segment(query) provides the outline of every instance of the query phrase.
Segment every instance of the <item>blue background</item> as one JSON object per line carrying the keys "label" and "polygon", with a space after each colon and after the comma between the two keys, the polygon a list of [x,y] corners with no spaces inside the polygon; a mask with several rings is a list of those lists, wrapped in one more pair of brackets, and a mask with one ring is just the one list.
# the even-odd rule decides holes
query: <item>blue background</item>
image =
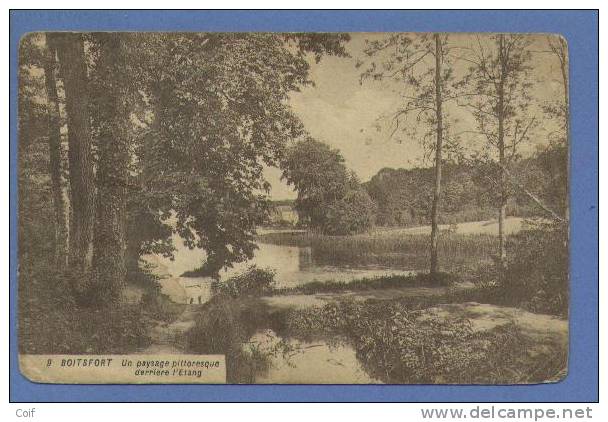
{"label": "blue background", "polygon": [[[598,400],[598,82],[598,12],[592,11],[280,11],[11,11],[10,16],[10,197],[11,201],[10,234],[10,376],[10,401],[128,401],[397,401],[424,402],[437,401],[471,402],[536,401],[586,402]],[[25,32],[51,30],[186,31],[408,31],[475,32],[479,31],[560,33],[568,40],[570,53],[571,137],[571,333],[569,374],[565,380],[556,384],[524,386],[281,386],[129,385],[121,386],[53,385],[35,384],[24,378],[18,370],[16,329],[17,313],[17,175],[17,52],[19,39]]]}

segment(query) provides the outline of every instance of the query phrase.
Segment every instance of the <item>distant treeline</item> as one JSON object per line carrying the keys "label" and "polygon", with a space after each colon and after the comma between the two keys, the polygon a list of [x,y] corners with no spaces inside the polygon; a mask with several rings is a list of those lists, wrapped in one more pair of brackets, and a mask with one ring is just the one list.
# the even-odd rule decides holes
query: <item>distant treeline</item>
{"label": "distant treeline", "polygon": [[[529,157],[514,162],[509,170],[509,199],[507,205],[507,215],[521,217],[548,217],[540,203],[562,215],[566,215],[567,199],[567,149],[563,146],[548,146]],[[383,168],[367,182],[362,183],[360,187],[366,192],[373,203],[374,222],[376,226],[410,226],[430,224],[434,177],[434,168],[424,168],[402,169]],[[486,161],[469,160],[461,163],[445,162],[443,170],[443,185],[439,218],[439,223],[446,224],[493,219],[497,218],[496,204],[499,191],[497,184],[499,168]],[[300,213],[300,225],[307,226],[307,218],[302,218],[307,209],[300,206],[297,200],[278,200],[272,202],[273,207],[289,206]],[[317,211],[327,208],[327,203],[321,200],[314,207]],[[317,171],[313,175],[316,179],[325,172]]]}
{"label": "distant treeline", "polygon": [[[367,182],[362,185],[376,205],[376,226],[405,226],[429,224],[430,219],[434,177],[434,168],[393,169],[383,168]],[[532,157],[518,161],[511,170],[514,180],[512,184],[513,194],[509,199],[507,215],[522,217],[544,216],[543,210],[521,189],[525,188],[550,208],[563,213],[567,202],[567,151],[563,148],[550,148],[539,153]],[[497,217],[495,202],[496,189],[493,174],[497,170],[478,163],[468,163],[462,164],[444,163],[444,183],[439,221],[444,224],[492,219]]]}

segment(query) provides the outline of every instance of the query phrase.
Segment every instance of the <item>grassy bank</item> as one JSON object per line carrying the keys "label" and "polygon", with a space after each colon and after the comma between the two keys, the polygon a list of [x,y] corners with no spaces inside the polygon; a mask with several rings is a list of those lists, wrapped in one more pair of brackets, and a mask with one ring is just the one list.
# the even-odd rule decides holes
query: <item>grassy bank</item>
{"label": "grassy bank", "polygon": [[366,278],[358,279],[346,282],[342,281],[315,281],[289,288],[273,289],[271,293],[275,295],[296,294],[309,294],[326,293],[350,291],[366,291],[380,289],[384,289],[408,287],[440,287],[449,286],[456,282],[457,278],[446,273],[440,273],[432,277],[429,274],[421,273],[406,276],[400,275],[391,275],[372,278]]}
{"label": "grassy bank", "polygon": [[514,323],[501,324],[487,330],[475,330],[470,319],[455,315],[439,315],[427,307],[399,301],[364,302],[344,302],[327,305],[321,308],[311,308],[291,311],[286,316],[283,334],[303,338],[313,338],[319,336],[343,338],[355,348],[357,356],[370,376],[388,383],[431,383],[496,384],[533,383],[559,380],[564,375],[567,362],[567,348],[563,342],[529,335]]}
{"label": "grassy bank", "polygon": [[[227,356],[227,380],[231,383],[254,383],[258,375],[265,373],[277,357],[290,353],[290,340],[313,341],[319,338],[331,343],[345,343],[354,348],[357,358],[371,377],[387,383],[485,383],[489,384],[528,383],[555,381],[564,375],[567,359],[567,345],[547,335],[532,335],[515,322],[502,323],[485,330],[476,330],[472,319],[463,314],[438,311],[448,304],[459,306],[463,303],[496,301],[498,294],[495,288],[479,288],[448,292],[440,296],[394,299],[396,300],[341,301],[318,307],[299,309],[274,309],[252,295],[236,298],[220,294],[203,307],[194,327],[189,333],[189,350],[193,353],[219,353]],[[250,342],[252,335],[265,329],[272,329],[282,340],[271,349]],[[503,310],[498,310],[495,317],[503,317]],[[514,308],[499,308],[516,312],[521,312]],[[478,305],[495,309],[496,305]]]}

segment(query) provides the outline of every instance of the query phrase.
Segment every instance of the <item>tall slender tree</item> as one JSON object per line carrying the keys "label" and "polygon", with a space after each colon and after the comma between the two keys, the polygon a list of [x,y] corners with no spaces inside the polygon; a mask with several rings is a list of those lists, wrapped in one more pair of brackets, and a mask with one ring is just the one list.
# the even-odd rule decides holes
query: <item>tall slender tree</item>
{"label": "tall slender tree", "polygon": [[38,33],[29,33],[21,39],[19,49],[19,68],[18,127],[19,143],[18,147],[19,161],[18,171],[19,205],[19,257],[24,266],[29,262],[45,259],[52,263],[54,257],[55,237],[55,216],[52,202],[53,196],[52,182],[49,172],[50,168],[49,157],[49,117],[48,102],[46,97],[44,71],[45,51],[44,35]]}
{"label": "tall slender tree", "polygon": [[47,107],[48,123],[49,155],[49,171],[51,178],[53,204],[55,220],[55,263],[58,268],[63,268],[67,265],[68,249],[68,233],[62,179],[61,148],[61,132],[60,107],[56,83],[56,47],[54,44],[54,38],[51,36],[46,39],[46,52],[43,62],[45,81],[45,87],[48,105]]}
{"label": "tall slender tree", "polygon": [[[561,153],[566,155],[566,180],[559,180],[567,184],[567,178],[569,163],[570,126],[569,77],[568,49],[566,39],[560,36],[547,36],[547,43],[549,47],[548,52],[556,58],[560,69],[563,94],[563,99],[561,103],[553,104],[546,104],[545,111],[550,118],[560,122],[562,133],[557,136],[556,153]],[[563,205],[565,221],[569,221],[569,207],[568,196],[566,192],[563,199],[565,203]]]}
{"label": "tall slender tree", "polygon": [[570,136],[569,129],[569,87],[568,64],[568,50],[565,38],[558,36],[550,36],[547,40],[550,51],[558,61],[562,78],[563,96],[563,100],[561,117],[563,118],[563,122],[566,140],[567,142]]}
{"label": "tall slender tree", "polygon": [[435,174],[431,220],[431,245],[430,249],[431,255],[430,272],[433,276],[438,270],[438,260],[439,210],[441,194],[442,162],[443,134],[443,94],[443,88],[441,68],[443,60],[442,43],[439,34],[434,34],[435,44],[435,108],[436,130],[435,159]]}
{"label": "tall slender tree", "polygon": [[95,190],[89,110],[89,100],[83,35],[79,33],[49,33],[48,36],[51,43],[56,46],[64,88],[68,128],[68,153],[71,214],[69,231],[70,235],[69,256],[70,268],[77,270],[85,270],[90,268],[92,261],[92,243],[93,233]]}
{"label": "tall slender tree", "polygon": [[452,66],[449,56],[448,37],[444,34],[435,33],[412,36],[408,34],[393,34],[380,40],[369,41],[365,52],[372,60],[362,75],[362,80],[368,79],[375,80],[390,79],[402,84],[401,95],[405,100],[404,104],[386,117],[391,123],[391,137],[404,134],[411,139],[419,138],[428,152],[434,152],[434,182],[431,209],[430,274],[436,274],[439,270],[439,261],[438,246],[442,177],[443,152],[447,141],[454,141],[447,136],[449,126],[446,120],[445,104],[456,99],[452,84],[454,79]]}
{"label": "tall slender tree", "polygon": [[476,41],[468,50],[469,54],[462,58],[470,64],[469,72],[463,80],[465,84],[469,84],[475,94],[469,97],[465,105],[471,109],[477,124],[478,133],[482,135],[486,142],[489,158],[493,161],[497,170],[496,184],[498,188],[497,202],[499,226],[499,262],[503,268],[506,264],[506,232],[505,225],[507,205],[511,184],[509,168],[512,162],[518,158],[521,144],[528,141],[536,121],[531,112],[532,99],[529,94],[532,82],[530,62],[531,54],[529,47],[531,38],[518,34],[497,34],[487,39],[476,36]]}

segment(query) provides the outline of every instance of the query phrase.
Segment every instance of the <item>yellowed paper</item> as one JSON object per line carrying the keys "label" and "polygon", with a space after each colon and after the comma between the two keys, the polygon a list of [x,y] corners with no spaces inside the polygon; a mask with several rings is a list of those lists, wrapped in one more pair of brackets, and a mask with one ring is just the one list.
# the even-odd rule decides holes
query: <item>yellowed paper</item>
{"label": "yellowed paper", "polygon": [[32,381],[42,383],[88,384],[221,384],[226,382],[226,369],[224,355],[20,355],[19,360],[21,372]]}
{"label": "yellowed paper", "polygon": [[567,40],[558,34],[405,32],[351,33],[42,32],[28,34],[21,39],[19,73],[19,320],[19,346],[22,373],[32,381],[62,383],[392,384],[527,384],[559,381],[567,375],[569,336],[569,69]]}

